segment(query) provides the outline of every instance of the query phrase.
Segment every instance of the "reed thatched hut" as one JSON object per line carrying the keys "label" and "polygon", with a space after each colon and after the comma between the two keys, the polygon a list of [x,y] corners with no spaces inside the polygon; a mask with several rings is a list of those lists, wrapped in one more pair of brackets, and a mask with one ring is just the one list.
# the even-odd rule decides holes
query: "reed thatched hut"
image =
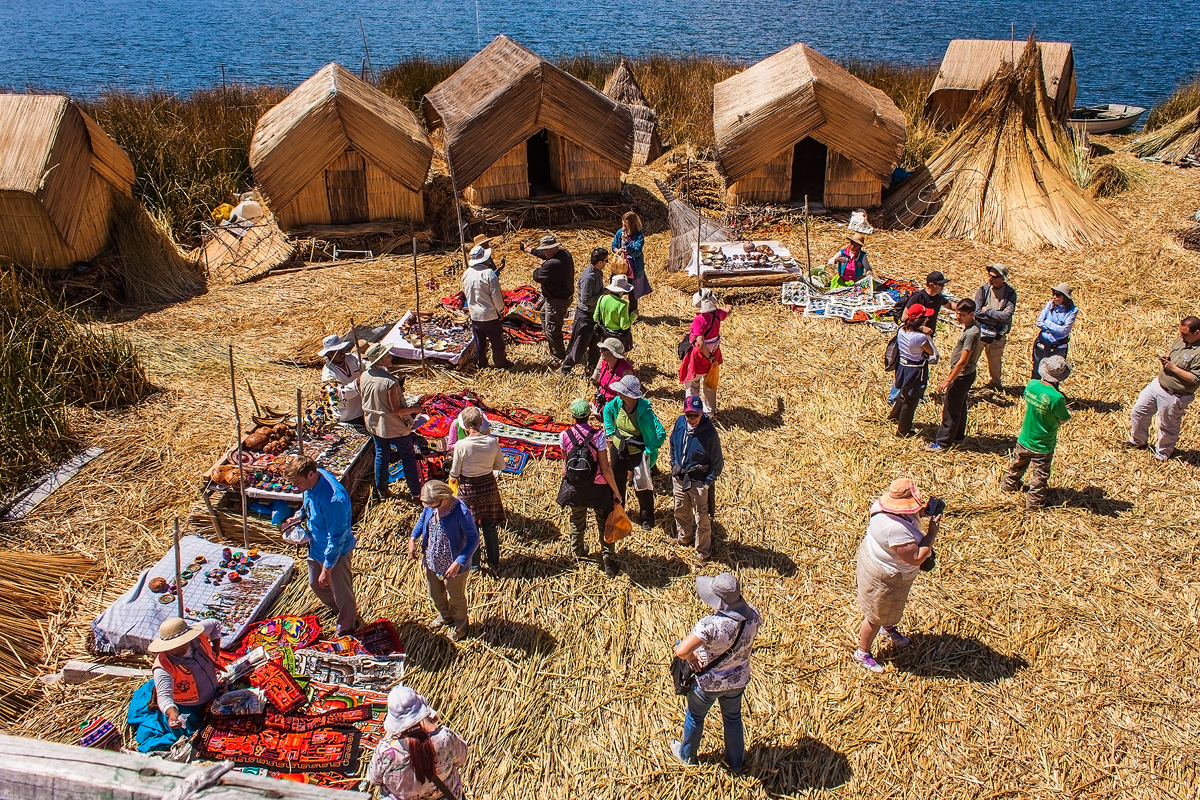
{"label": "reed thatched hut", "polygon": [[45,268],[60,268],[96,257],[110,244],[110,230],[117,194],[131,197],[135,171],[127,154],[86,114],[65,96],[22,94],[4,94],[0,96],[0,255],[24,265]]}
{"label": "reed thatched hut", "polygon": [[257,124],[250,148],[250,163],[260,190],[283,230],[305,225],[340,225],[385,220],[416,222],[424,220],[423,190],[434,151],[428,135],[419,119],[404,106],[333,62],[302,83],[288,97],[265,113]]}
{"label": "reed thatched hut", "polygon": [[1049,246],[1071,251],[1117,238],[1123,230],[1120,222],[1081,189],[1068,174],[1068,141],[1063,127],[1054,119],[1051,102],[1044,92],[1040,49],[1028,46],[1015,67],[1005,62],[983,86],[961,124],[921,170],[917,171],[890,196],[884,209],[888,222],[904,227],[922,227],[928,235],[964,239],[1029,251]]}
{"label": "reed thatched hut", "polygon": [[634,149],[634,123],[629,108],[547,62],[502,34],[426,95],[422,106],[431,129],[441,127],[453,176],[470,204],[481,205],[534,196],[615,194],[621,190],[621,174],[630,170]]}
{"label": "reed thatched hut", "polygon": [[713,120],[718,170],[726,182],[728,203],[801,201],[805,197],[830,209],[879,206],[882,187],[890,185],[892,172],[900,160],[906,139],[906,118],[885,93],[870,86],[803,43],[798,43],[713,86]]}
{"label": "reed thatched hut", "polygon": [[660,137],[658,120],[655,111],[651,108],[626,59],[622,58],[613,73],[605,83],[604,94],[629,108],[633,118],[635,139],[632,166],[643,166],[657,160],[665,150]]}
{"label": "reed thatched hut", "polygon": [[[1011,65],[1020,60],[1026,43],[999,40],[956,39],[950,42],[936,78],[924,105],[924,116],[947,128],[957,126],[963,119],[975,96],[1004,63]],[[1077,91],[1072,47],[1069,43],[1053,42],[1038,42],[1043,68],[1045,91],[1051,103],[1053,118],[1063,122],[1072,109]]]}

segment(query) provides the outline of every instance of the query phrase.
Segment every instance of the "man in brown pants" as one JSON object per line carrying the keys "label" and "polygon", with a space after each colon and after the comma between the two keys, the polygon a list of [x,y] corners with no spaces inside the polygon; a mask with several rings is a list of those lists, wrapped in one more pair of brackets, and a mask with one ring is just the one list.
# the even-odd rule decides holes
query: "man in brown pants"
{"label": "man in brown pants", "polygon": [[1058,427],[1070,418],[1064,397],[1058,389],[1060,383],[1069,376],[1071,368],[1065,358],[1056,355],[1044,358],[1039,366],[1041,380],[1031,380],[1024,391],[1026,409],[1021,429],[1008,470],[1003,481],[1002,489],[1007,492],[1018,492],[1022,489],[1021,480],[1032,464],[1032,470],[1026,502],[1026,510],[1040,510],[1045,506],[1051,465],[1056,447]]}

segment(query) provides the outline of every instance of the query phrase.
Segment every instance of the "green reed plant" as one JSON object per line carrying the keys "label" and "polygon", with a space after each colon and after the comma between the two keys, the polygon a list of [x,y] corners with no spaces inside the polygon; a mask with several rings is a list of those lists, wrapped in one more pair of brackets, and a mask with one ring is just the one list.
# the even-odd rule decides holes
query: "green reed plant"
{"label": "green reed plant", "polygon": [[1200,73],[1188,82],[1180,84],[1168,99],[1154,106],[1150,111],[1146,119],[1144,131],[1148,132],[1172,123],[1184,115],[1197,109],[1200,105]]}

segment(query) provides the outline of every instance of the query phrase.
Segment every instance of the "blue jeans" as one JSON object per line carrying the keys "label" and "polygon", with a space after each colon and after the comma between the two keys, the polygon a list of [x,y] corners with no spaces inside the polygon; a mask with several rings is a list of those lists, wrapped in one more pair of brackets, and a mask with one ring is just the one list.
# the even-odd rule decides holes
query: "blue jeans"
{"label": "blue jeans", "polygon": [[703,733],[704,720],[714,702],[719,702],[722,716],[726,758],[731,770],[739,771],[743,764],[745,752],[741,705],[744,687],[720,692],[706,693],[697,682],[692,692],[687,695],[687,701],[681,751],[683,758],[690,763],[695,763],[698,749]]}
{"label": "blue jeans", "polygon": [[1056,346],[1045,342],[1039,338],[1034,343],[1032,353],[1032,375],[1033,379],[1041,378],[1039,370],[1040,364],[1043,359],[1055,355],[1066,357],[1068,350],[1068,346],[1064,344]]}
{"label": "blue jeans", "polygon": [[402,462],[404,469],[404,478],[412,495],[419,495],[421,488],[413,442],[413,434],[399,437],[388,438],[371,435],[375,448],[375,485],[381,492],[389,487],[389,466],[397,461]]}

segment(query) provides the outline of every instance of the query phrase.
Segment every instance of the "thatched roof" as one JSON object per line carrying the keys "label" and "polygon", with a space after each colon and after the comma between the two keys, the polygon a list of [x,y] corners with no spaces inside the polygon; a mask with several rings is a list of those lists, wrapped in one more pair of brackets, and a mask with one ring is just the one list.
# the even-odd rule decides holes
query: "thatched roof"
{"label": "thatched roof", "polygon": [[405,106],[371,86],[333,62],[302,83],[289,96],[262,116],[256,127],[250,150],[250,163],[263,194],[276,210],[284,207],[335,158],[351,147],[409,190],[418,191],[425,183],[434,150],[421,121]]}
{"label": "thatched roof", "polygon": [[1140,137],[1134,140],[1130,149],[1139,157],[1160,161],[1169,164],[1174,164],[1189,160],[1200,160],[1200,106],[1175,121]]}
{"label": "thatched roof", "polygon": [[885,93],[865,83],[803,43],[798,43],[713,86],[713,119],[718,169],[728,183],[733,183],[807,137],[814,138],[888,184],[902,154],[906,138],[906,118]]}
{"label": "thatched roof", "polygon": [[1004,63],[976,96],[964,121],[923,169],[911,176],[885,203],[884,213],[892,223],[908,227],[923,225],[928,235],[967,239],[1033,251],[1048,245],[1068,250],[1117,238],[1122,224],[1078,187],[1066,172],[1066,148],[1070,147],[1062,128],[1052,119],[1049,102],[1042,90],[1042,60],[1038,48],[1027,48],[1016,68]]}
{"label": "thatched roof", "polygon": [[472,183],[512,148],[543,128],[577,144],[622,171],[628,171],[632,161],[634,145],[633,119],[628,108],[544,60],[506,36],[498,36],[449,78],[435,86],[424,98],[423,109],[431,128],[444,127],[447,152],[460,188]]}
{"label": "thatched roof", "polygon": [[[940,113],[954,117],[944,120],[952,125],[959,121],[945,95],[957,92],[978,92],[1003,64],[1012,64],[1022,58],[1025,43],[1001,40],[955,39],[950,42],[924,107],[925,117]],[[1055,117],[1062,119],[1071,110],[1076,94],[1076,83],[1072,47],[1069,43],[1055,42],[1039,42],[1046,92],[1053,104]]]}
{"label": "thatched roof", "polygon": [[675,272],[685,269],[697,244],[697,239],[701,242],[715,242],[732,241],[733,233],[730,229],[705,217],[685,202],[678,199],[664,183],[656,180],[656,184],[667,201],[668,218],[671,236],[668,263],[668,272]]}
{"label": "thatched roof", "polygon": [[626,59],[622,58],[617,67],[607,81],[604,88],[604,94],[617,102],[628,106],[633,118],[635,140],[633,162],[633,166],[643,166],[656,160],[665,151],[659,135],[657,115],[650,107]]}
{"label": "thatched roof", "polygon": [[0,193],[14,192],[36,196],[66,244],[73,248],[88,195],[88,183],[92,170],[123,195],[131,196],[135,177],[132,163],[123,150],[86,114],[65,96],[22,94],[2,94],[0,98]]}

